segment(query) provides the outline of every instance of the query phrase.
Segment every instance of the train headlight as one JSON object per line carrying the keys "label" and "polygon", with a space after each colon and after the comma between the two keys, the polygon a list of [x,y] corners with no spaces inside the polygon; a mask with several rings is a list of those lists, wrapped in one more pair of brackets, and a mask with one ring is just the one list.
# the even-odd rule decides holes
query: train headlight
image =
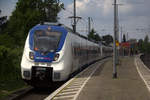
{"label": "train headlight", "polygon": [[59,57],[59,54],[57,52],[54,57],[54,61],[57,61]]}
{"label": "train headlight", "polygon": [[32,60],[34,60],[34,52],[29,52],[29,58]]}

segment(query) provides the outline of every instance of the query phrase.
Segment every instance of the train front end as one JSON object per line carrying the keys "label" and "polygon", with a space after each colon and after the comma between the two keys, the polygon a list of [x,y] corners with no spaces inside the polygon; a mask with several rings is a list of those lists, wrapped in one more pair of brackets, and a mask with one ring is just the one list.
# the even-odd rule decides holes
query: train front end
{"label": "train front end", "polygon": [[55,81],[60,81],[64,80],[61,77],[61,72],[64,68],[63,64],[64,48],[64,44],[67,33],[67,31],[64,27],[51,25],[37,25],[31,29],[26,40],[26,41],[23,54],[21,63],[21,67],[22,79],[26,81],[29,84],[34,86],[37,85],[47,85]]}

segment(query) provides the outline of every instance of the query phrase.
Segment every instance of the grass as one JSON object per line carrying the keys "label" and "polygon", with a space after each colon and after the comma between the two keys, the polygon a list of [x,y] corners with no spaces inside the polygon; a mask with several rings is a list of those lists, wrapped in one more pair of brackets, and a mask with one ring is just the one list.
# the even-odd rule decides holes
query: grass
{"label": "grass", "polygon": [[17,90],[21,88],[26,87],[26,84],[24,82],[21,78],[20,71],[21,71],[20,67],[21,57],[23,49],[21,47],[13,49],[5,46],[6,45],[1,45],[0,48],[0,99],[5,98],[3,97],[7,96]]}
{"label": "grass", "polygon": [[15,79],[7,80],[9,79],[5,80],[0,80],[0,100],[12,93],[19,89],[26,87],[27,87],[27,86],[21,78],[17,78],[19,79]]}

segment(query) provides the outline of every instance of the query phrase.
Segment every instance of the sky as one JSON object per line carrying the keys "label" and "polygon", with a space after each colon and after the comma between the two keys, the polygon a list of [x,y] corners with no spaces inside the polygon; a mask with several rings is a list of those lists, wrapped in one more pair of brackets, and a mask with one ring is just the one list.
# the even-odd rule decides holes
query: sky
{"label": "sky", "polygon": [[19,0],[0,0],[0,8],[2,11],[0,16],[10,16],[13,10],[15,10],[16,2]]}
{"label": "sky", "polygon": [[[79,16],[83,18],[77,22],[77,30],[80,34],[87,35],[88,21],[88,17],[91,17],[92,19],[91,24],[92,28],[94,28],[99,35],[102,36],[108,34],[114,35],[113,34],[113,26],[114,20],[113,22],[114,16],[113,18],[114,9],[112,3],[113,5],[114,0],[76,0],[77,8],[77,16]],[[117,4],[123,4],[119,6],[118,14],[119,16],[119,23],[120,27],[122,26],[123,35],[124,34],[128,35],[128,37],[129,39],[134,38],[140,39],[145,37],[145,35],[149,35],[150,38],[150,0],[117,0]],[[71,27],[71,19],[68,18],[68,17],[73,15],[73,0],[59,0],[64,3],[65,6],[65,10],[62,10],[59,14],[60,19],[59,21],[67,26]],[[15,9],[15,5],[17,1],[18,0],[0,0],[0,8],[2,11],[1,17],[3,15],[5,15],[10,16],[12,11]]]}

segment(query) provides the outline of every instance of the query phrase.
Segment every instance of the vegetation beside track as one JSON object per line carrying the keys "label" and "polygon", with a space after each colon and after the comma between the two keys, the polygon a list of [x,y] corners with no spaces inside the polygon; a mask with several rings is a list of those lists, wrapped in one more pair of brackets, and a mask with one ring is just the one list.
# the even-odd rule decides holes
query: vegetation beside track
{"label": "vegetation beside track", "polygon": [[[6,20],[0,20],[0,98],[1,98],[7,95],[20,88],[25,87],[26,87],[25,83],[23,82],[21,78],[20,65],[22,55],[25,41],[27,35],[30,29],[37,24],[38,24],[43,21],[54,22],[56,22],[58,18],[57,15],[64,7],[63,3],[61,3],[57,0],[44,0],[46,1],[40,0],[18,0],[17,4],[16,2],[16,7],[7,21]],[[1,9],[0,11],[1,13]]]}
{"label": "vegetation beside track", "polygon": [[138,44],[138,48],[140,52],[146,54],[144,55],[149,55],[150,53],[150,44],[148,35],[146,36],[145,36],[144,40],[142,39],[139,40]]}
{"label": "vegetation beside track", "polygon": [[7,80],[0,80],[0,100],[6,97],[12,93],[18,90],[19,89],[27,87],[27,86],[21,79],[9,80],[11,79]]}
{"label": "vegetation beside track", "polygon": [[20,61],[22,52],[21,50],[23,49],[17,48],[19,49],[15,48],[17,49],[6,48],[5,46],[0,46],[0,98],[4,98],[2,97],[6,96],[11,93],[17,89],[21,88],[25,86],[26,86],[22,79],[21,78],[20,65]]}

